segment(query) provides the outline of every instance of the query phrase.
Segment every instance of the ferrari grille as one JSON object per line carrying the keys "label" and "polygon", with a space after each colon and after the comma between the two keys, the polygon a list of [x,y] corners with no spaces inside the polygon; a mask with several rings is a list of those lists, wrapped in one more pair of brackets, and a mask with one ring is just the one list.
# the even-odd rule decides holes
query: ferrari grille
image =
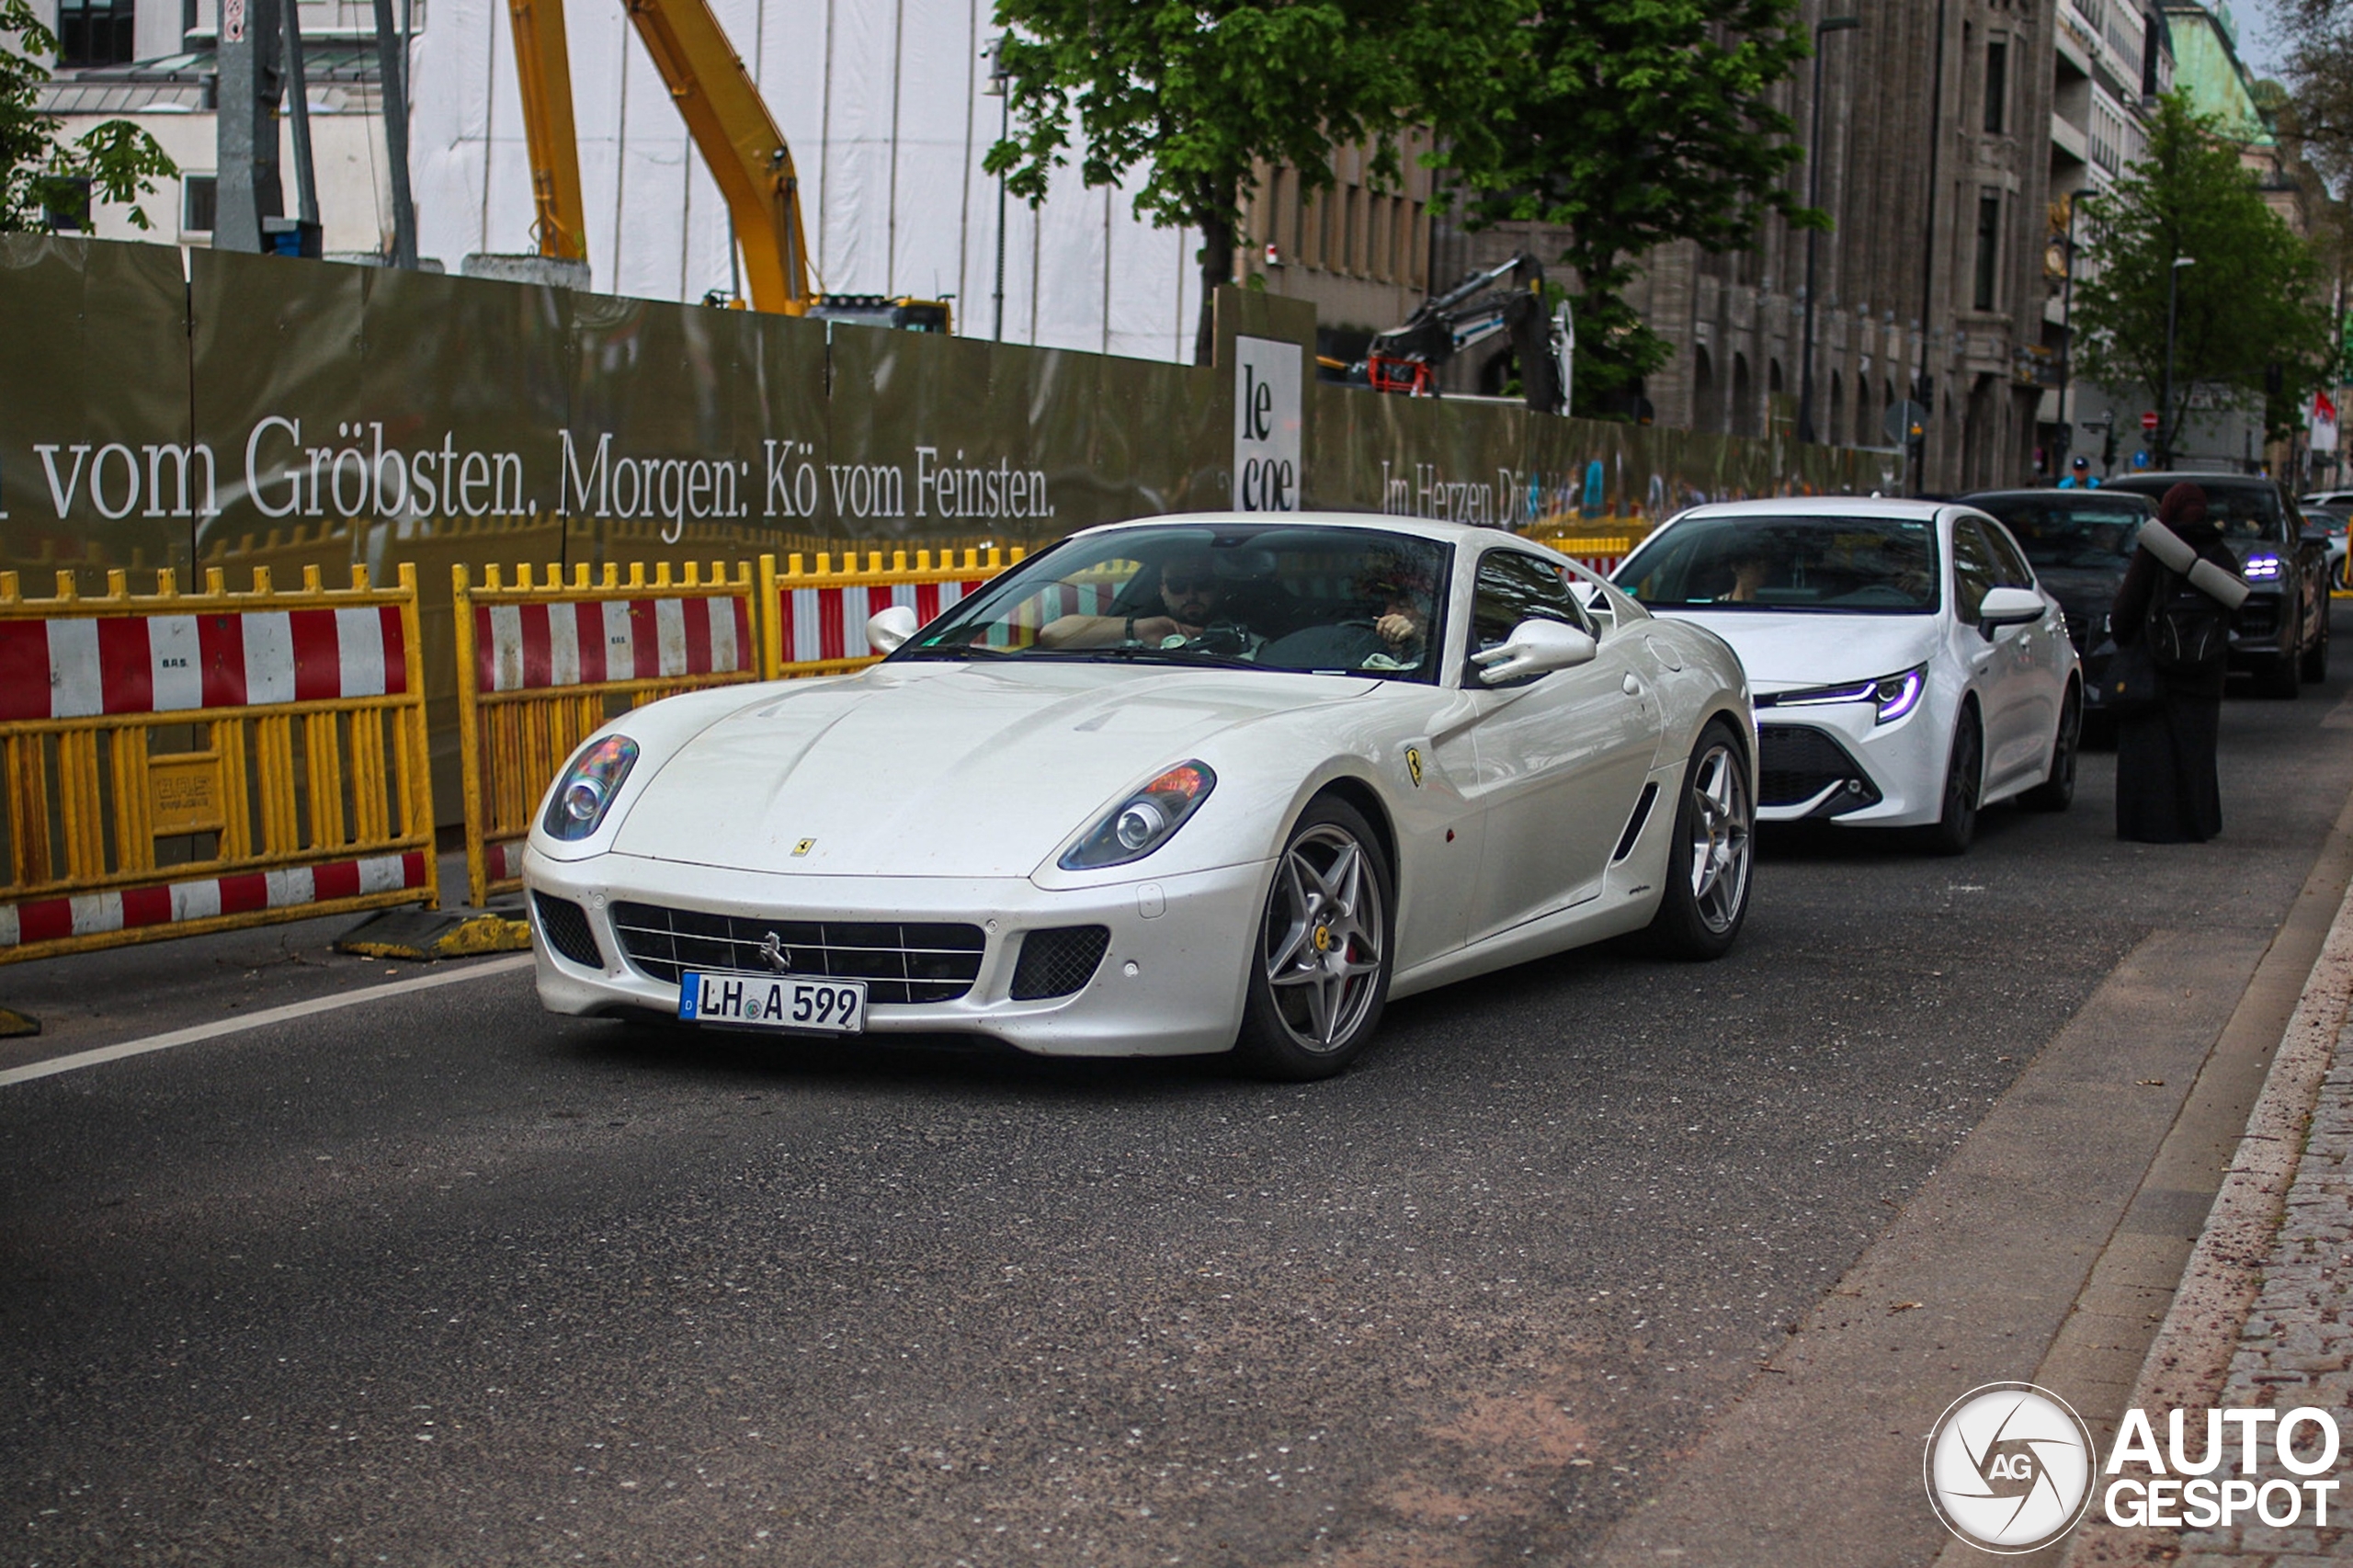
{"label": "ferrari grille", "polygon": [[1110,933],[1101,925],[1031,930],[1025,934],[1009,992],[1014,1000],[1044,999],[1069,995],[1082,989],[1091,979],[1107,949]]}
{"label": "ferrari grille", "polygon": [[1759,726],[1759,803],[1767,807],[1799,806],[1835,784],[1859,786],[1832,798],[1818,814],[1834,814],[1876,802],[1881,797],[1865,770],[1833,736],[1808,726],[1771,724]]}
{"label": "ferrari grille", "polygon": [[574,902],[535,892],[532,896],[541,937],[557,954],[574,964],[592,969],[602,969],[603,960],[585,913]]}
{"label": "ferrari grille", "polygon": [[985,942],[981,927],[970,924],[815,921],[728,915],[632,903],[613,905],[613,928],[631,964],[651,978],[674,983],[687,971],[778,973],[868,981],[870,1001],[877,1005],[946,1002],[966,995],[978,973]]}

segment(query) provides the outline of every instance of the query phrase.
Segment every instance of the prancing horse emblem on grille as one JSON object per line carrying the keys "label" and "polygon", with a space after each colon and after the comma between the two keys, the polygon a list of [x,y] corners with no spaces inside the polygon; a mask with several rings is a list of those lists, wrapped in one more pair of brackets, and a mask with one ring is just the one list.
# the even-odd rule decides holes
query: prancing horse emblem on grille
{"label": "prancing horse emblem on grille", "polygon": [[779,973],[791,973],[790,953],[783,945],[779,934],[770,930],[766,935],[758,949],[758,957],[773,971]]}

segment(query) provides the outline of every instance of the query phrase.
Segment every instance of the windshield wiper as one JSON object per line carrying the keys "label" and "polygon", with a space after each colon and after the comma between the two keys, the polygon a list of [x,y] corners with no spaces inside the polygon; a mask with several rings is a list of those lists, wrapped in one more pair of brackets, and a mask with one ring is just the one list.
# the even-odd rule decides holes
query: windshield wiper
{"label": "windshield wiper", "polygon": [[1199,649],[1166,649],[1122,646],[1052,650],[1045,656],[1085,661],[1102,660],[1177,665],[1199,665],[1256,670],[1265,668],[1252,660]]}
{"label": "windshield wiper", "polygon": [[957,660],[962,659],[982,660],[1006,659],[1022,656],[1025,651],[976,644],[932,646],[903,651],[903,656],[914,660],[928,659]]}

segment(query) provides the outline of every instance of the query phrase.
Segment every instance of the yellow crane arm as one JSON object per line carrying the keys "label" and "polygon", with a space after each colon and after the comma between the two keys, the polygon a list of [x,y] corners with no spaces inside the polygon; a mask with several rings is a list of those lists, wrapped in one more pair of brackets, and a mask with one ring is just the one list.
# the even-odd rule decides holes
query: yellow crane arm
{"label": "yellow crane arm", "polygon": [[755,310],[801,316],[813,305],[796,172],[787,143],[706,0],[626,0],[628,13],[732,211]]}
{"label": "yellow crane arm", "polygon": [[585,216],[581,188],[563,0],[508,0],[537,216],[536,241],[540,256],[586,261]]}

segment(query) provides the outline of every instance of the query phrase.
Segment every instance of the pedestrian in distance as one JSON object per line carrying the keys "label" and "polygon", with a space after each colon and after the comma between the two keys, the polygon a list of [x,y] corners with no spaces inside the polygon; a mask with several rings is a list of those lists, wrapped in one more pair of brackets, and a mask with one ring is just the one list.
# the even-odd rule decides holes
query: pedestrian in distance
{"label": "pedestrian in distance", "polygon": [[2098,488],[2101,482],[2097,476],[2091,474],[2087,457],[2078,454],[2072,459],[2069,473],[2060,479],[2055,488]]}
{"label": "pedestrian in distance", "polygon": [[2232,617],[2248,592],[2217,528],[2207,520],[2208,497],[2200,486],[2184,481],[2165,492],[2157,518],[2143,525],[2130,564],[2113,602],[2110,625],[2120,653],[2109,678],[2120,695],[2116,785],[2117,837],[2151,843],[2205,842],[2221,833],[2222,814],[2217,768],[2219,718],[2226,675]]}

